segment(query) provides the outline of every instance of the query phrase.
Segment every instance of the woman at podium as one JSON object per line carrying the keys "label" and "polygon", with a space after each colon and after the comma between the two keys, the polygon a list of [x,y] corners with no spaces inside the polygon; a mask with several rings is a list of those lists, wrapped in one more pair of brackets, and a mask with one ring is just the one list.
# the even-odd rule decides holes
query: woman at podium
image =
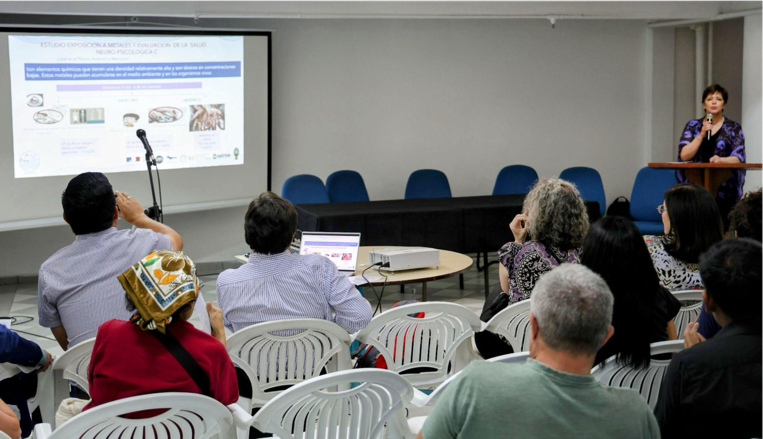
{"label": "woman at podium", "polygon": [[[745,163],[746,155],[744,142],[745,138],[740,124],[724,117],[723,112],[725,106],[728,101],[728,92],[720,85],[714,84],[704,90],[702,98],[702,105],[706,116],[696,120],[690,120],[683,131],[678,147],[678,162],[726,163]],[[732,170],[730,179],[721,184],[716,199],[725,227],[728,223],[728,215],[741,196],[745,177],[745,170]],[[677,180],[681,183],[689,182],[682,170],[676,170]]]}

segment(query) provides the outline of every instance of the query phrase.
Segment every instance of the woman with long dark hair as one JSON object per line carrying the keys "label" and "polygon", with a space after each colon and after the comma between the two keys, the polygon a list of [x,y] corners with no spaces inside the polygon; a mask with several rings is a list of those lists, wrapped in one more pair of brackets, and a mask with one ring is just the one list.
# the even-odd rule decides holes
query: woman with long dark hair
{"label": "woman with long dark hair", "polygon": [[597,365],[613,355],[617,355],[618,364],[628,365],[639,368],[648,366],[650,361],[650,343],[677,338],[673,320],[681,306],[680,302],[666,289],[661,285],[644,240],[635,224],[626,218],[614,216],[606,216],[591,226],[583,242],[580,262],[601,276],[607,283],[614,297],[614,305],[612,325],[616,329],[614,335],[599,351],[595,359]]}
{"label": "woman with long dark hair", "polygon": [[662,216],[665,236],[645,236],[647,246],[662,285],[671,290],[701,289],[704,287],[699,274],[699,256],[716,243],[723,239],[723,225],[718,207],[710,193],[701,186],[683,183],[675,185],[665,192],[663,205],[656,207]]}

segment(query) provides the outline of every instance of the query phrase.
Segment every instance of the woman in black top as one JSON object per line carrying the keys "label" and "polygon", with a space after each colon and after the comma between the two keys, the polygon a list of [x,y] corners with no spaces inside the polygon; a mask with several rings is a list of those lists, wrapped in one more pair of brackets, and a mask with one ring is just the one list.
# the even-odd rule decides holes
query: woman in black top
{"label": "woman in black top", "polygon": [[600,275],[607,283],[615,299],[612,324],[615,329],[614,336],[599,350],[594,364],[602,363],[611,356],[616,355],[618,364],[627,365],[637,368],[648,367],[650,360],[650,343],[677,339],[676,332],[673,321],[681,306],[680,302],[666,289],[661,285],[643,238],[637,227],[628,219],[615,216],[606,216],[591,226],[583,242],[581,256],[581,263]]}

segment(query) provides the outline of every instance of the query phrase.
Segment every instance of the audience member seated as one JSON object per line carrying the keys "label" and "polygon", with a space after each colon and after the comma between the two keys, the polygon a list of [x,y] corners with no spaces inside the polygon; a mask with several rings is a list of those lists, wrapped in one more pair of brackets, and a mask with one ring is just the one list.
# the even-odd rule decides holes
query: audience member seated
{"label": "audience member seated", "polygon": [[542,274],[565,262],[578,262],[579,250],[589,225],[587,212],[583,201],[578,191],[573,184],[556,178],[549,178],[538,181],[528,194],[523,203],[523,213],[516,216],[509,225],[515,242],[508,242],[498,252],[500,261],[499,275],[502,291],[510,296],[510,304],[529,299],[536,282]]}
{"label": "audience member seated", "polygon": [[[745,237],[761,242],[761,235],[763,227],[762,220],[762,193],[760,188],[759,190],[745,194],[729,215],[729,232],[732,237]],[[705,339],[709,339],[719,332],[721,328],[710,313],[706,311],[703,304],[696,323],[691,324],[685,328],[685,334],[696,330]],[[694,325],[698,328],[689,327]]]}
{"label": "audience member seated", "polygon": [[[9,363],[21,366],[39,368],[39,371],[46,371],[52,361],[52,355],[33,342],[25,339],[15,332],[0,324],[0,363]],[[0,381],[0,399],[18,408],[20,416],[20,424],[14,413],[10,411],[16,421],[15,429],[21,428],[25,437],[30,435],[33,427],[32,419],[27,404],[27,399],[34,397],[37,389],[37,373],[20,373]],[[0,430],[6,431],[3,427],[8,425],[3,419],[4,410],[0,410]],[[20,436],[16,432],[15,437]]]}
{"label": "audience member seated", "polygon": [[328,258],[318,255],[304,255],[292,254],[288,249],[295,233],[297,222],[297,212],[291,203],[271,192],[265,192],[251,202],[245,216],[245,238],[252,252],[247,263],[236,269],[229,269],[220,274],[217,281],[217,298],[223,313],[225,326],[234,332],[254,324],[275,320],[308,318],[325,319],[336,323],[350,333],[358,332],[369,323],[372,317],[370,303],[363,298],[347,277],[339,275],[337,268]]}
{"label": "audience member seated", "polygon": [[586,267],[575,264],[564,264],[540,278],[534,288],[530,314],[531,336],[529,360],[523,365],[482,362],[472,362],[445,391],[424,423],[418,439],[469,438],[561,438],[565,437],[588,438],[658,438],[659,431],[656,421],[645,400],[635,390],[600,386],[590,374],[597,350],[611,337],[614,330],[611,325],[613,298],[605,281]]}
{"label": "audience member seated", "polygon": [[14,412],[0,398],[0,431],[8,435],[12,439],[19,439],[21,436],[21,430],[18,418]]}
{"label": "audience member seated", "polygon": [[88,372],[89,389],[92,400],[84,409],[85,410],[116,400],[146,394],[165,392],[187,392],[207,395],[227,406],[238,401],[238,388],[235,370],[225,347],[225,337],[221,310],[210,303],[206,304],[213,335],[198,330],[189,322],[198,293],[196,270],[192,261],[181,252],[161,251],[152,253],[119,275],[118,279],[126,293],[127,307],[131,313],[137,309],[129,321],[109,320],[99,327]]}
{"label": "audience member seated", "polygon": [[[40,267],[38,285],[38,309],[40,326],[49,327],[63,350],[96,336],[97,327],[109,319],[127,320],[131,315],[124,308],[123,294],[116,277],[121,270],[152,251],[172,249],[181,250],[183,245],[181,237],[172,229],[147,217],[138,201],[125,192],[114,192],[107,178],[102,173],[85,173],[77,176],[70,181],[62,196],[63,216],[76,236],[73,243],[55,253]],[[116,230],[118,217],[137,228],[133,230]]]}
{"label": "audience member seated", "polygon": [[678,184],[667,190],[664,195],[664,203],[656,208],[661,212],[665,236],[644,236],[661,284],[672,291],[704,288],[699,273],[699,257],[711,246],[723,239],[723,223],[717,206],[711,194],[700,186],[692,184]]}
{"label": "audience member seated", "polygon": [[761,366],[762,346],[761,329],[763,248],[759,242],[746,238],[734,238],[715,244],[701,257],[700,270],[705,287],[703,303],[723,328],[713,339],[696,344],[674,355],[664,377],[655,413],[664,438],[683,437],[749,438],[762,436],[763,410],[761,377],[763,373]]}
{"label": "audience member seated", "polygon": [[[542,274],[565,262],[578,262],[580,246],[589,226],[587,211],[579,192],[572,183],[556,178],[546,178],[538,181],[526,196],[523,205],[523,213],[515,216],[509,226],[514,238],[514,242],[508,242],[498,252],[501,291],[497,297],[491,297],[486,301],[483,312],[497,303],[506,303],[510,305],[529,298],[537,281]],[[513,352],[512,348],[503,337],[483,331],[475,339],[479,351],[483,358],[489,358]],[[507,302],[500,294],[508,294]]]}
{"label": "audience member seated", "polygon": [[673,320],[681,308],[681,304],[660,282],[641,233],[634,223],[624,217],[606,216],[593,224],[584,239],[580,259],[581,263],[603,277],[614,297],[614,307],[612,323],[615,333],[597,354],[595,364],[602,363],[608,358],[616,354],[618,364],[641,368],[650,364],[650,343],[677,339]]}

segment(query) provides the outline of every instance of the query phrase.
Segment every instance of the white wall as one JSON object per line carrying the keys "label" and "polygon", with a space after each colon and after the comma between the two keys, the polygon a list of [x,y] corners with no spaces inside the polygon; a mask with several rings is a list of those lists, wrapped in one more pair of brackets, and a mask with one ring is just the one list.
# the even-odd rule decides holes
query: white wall
{"label": "white wall", "polygon": [[648,115],[644,129],[645,135],[645,152],[647,156],[643,162],[669,162],[675,160],[672,145],[675,143],[673,129],[675,85],[674,81],[675,71],[675,28],[654,28],[647,31],[648,40],[647,47],[647,65],[645,71],[648,83],[646,93],[650,101],[646,106]]}
{"label": "white wall", "polygon": [[729,101],[724,110],[724,116],[741,123],[742,109],[742,85],[744,25],[744,18],[720,21],[713,24],[713,58],[712,79],[711,83],[721,84],[729,92]]}
{"label": "white wall", "polygon": [[329,21],[278,21],[274,39],[274,188],[278,190],[286,178],[301,171],[324,178],[337,169],[357,169],[364,177],[372,200],[402,198],[407,177],[415,169],[430,167],[443,170],[449,177],[454,196],[489,194],[499,169],[515,162],[534,166],[541,176],[557,175],[567,166],[588,165],[600,170],[609,200],[630,192],[633,177],[641,166],[644,119],[643,70],[645,28],[642,21],[562,21],[553,30],[545,21],[459,20]]}
{"label": "white wall", "polygon": [[[745,135],[745,143],[748,163],[763,163],[762,152],[762,144],[763,136],[761,132],[761,121],[763,117],[761,110],[762,88],[761,65],[763,64],[762,53],[761,15],[753,15],[744,18],[744,43],[743,50],[744,54],[742,88],[742,125]],[[761,171],[748,171],[744,191],[754,190],[762,186]]]}
{"label": "white wall", "polygon": [[[333,170],[357,169],[364,177],[372,200],[402,198],[409,173],[424,166],[441,169],[448,175],[454,196],[489,194],[501,167],[520,162],[535,167],[540,176],[558,175],[565,167],[584,165],[600,170],[609,202],[619,195],[630,196],[633,179],[648,158],[645,136],[647,113],[646,29],[642,21],[560,21],[554,30],[542,20],[254,20],[252,26],[274,30],[273,45],[273,187],[277,192],[286,178],[297,173],[311,173],[325,179]],[[228,260],[235,253],[243,252],[242,208],[213,212],[168,216],[166,221],[185,237],[187,253],[197,261]],[[73,239],[68,229],[63,227],[0,233],[0,276],[35,273],[43,259]]]}
{"label": "white wall", "polygon": [[695,70],[695,36],[694,31],[688,28],[676,28],[675,33],[674,94],[673,139],[671,161],[677,160],[678,143],[686,123],[691,119],[695,119],[701,116],[695,111],[695,85],[696,79],[694,74]]}

